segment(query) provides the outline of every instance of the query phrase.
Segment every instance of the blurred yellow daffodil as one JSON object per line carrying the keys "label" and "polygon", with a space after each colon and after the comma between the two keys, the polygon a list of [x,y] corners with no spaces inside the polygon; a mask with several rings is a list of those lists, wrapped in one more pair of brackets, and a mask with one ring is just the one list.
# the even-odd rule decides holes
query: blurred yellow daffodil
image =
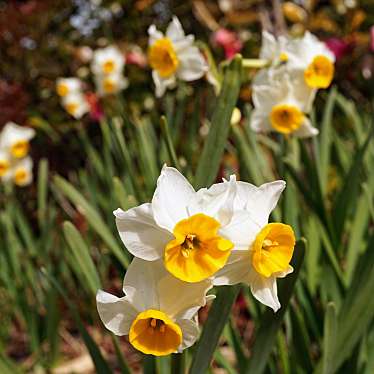
{"label": "blurred yellow daffodil", "polygon": [[4,127],[0,135],[0,148],[5,151],[10,153],[13,158],[19,159],[24,157],[28,154],[30,146],[30,141],[35,135],[35,130],[31,128],[18,125],[12,122],[8,122]]}
{"label": "blurred yellow daffodil", "polygon": [[177,78],[186,81],[192,81],[201,78],[208,70],[208,66],[203,56],[199,50],[194,44],[194,35],[185,35],[183,28],[177,17],[174,16],[167,29],[165,35],[156,28],[155,25],[151,25],[148,30],[149,36],[149,44],[148,57],[149,63],[153,70],[152,74],[156,89],[156,97],[162,97],[167,88],[173,88],[176,84]]}

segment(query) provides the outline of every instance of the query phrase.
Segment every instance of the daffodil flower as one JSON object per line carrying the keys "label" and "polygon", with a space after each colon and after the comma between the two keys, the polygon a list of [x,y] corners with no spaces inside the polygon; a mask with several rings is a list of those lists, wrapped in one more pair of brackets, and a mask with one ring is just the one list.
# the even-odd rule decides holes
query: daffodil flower
{"label": "daffodil flower", "polygon": [[[317,37],[307,31],[302,38],[297,38],[293,39],[283,36],[276,37],[267,32],[263,32],[262,37],[262,45],[259,58],[268,60],[271,68],[276,68],[280,66],[285,65],[289,71],[296,71],[301,73],[305,84],[312,89],[326,88],[330,85],[334,75],[334,68],[335,56],[323,42],[319,41]],[[257,85],[257,75],[254,80]]]}
{"label": "daffodil flower", "polygon": [[5,181],[9,180],[11,177],[11,158],[8,152],[2,149],[0,149],[0,180]]}
{"label": "daffodil flower", "polygon": [[269,65],[275,66],[279,65],[288,61],[288,52],[287,47],[289,40],[287,37],[283,36],[276,37],[267,31],[262,31],[262,43],[260,53],[260,59],[267,60],[269,63]]}
{"label": "daffodil flower", "polygon": [[30,146],[29,142],[35,135],[35,130],[31,128],[18,125],[12,122],[8,122],[3,129],[0,135],[0,148],[5,151],[9,152],[12,157],[18,159],[25,157],[28,154]]}
{"label": "daffodil flower", "polygon": [[252,95],[255,109],[252,113],[251,120],[251,127],[256,132],[266,132],[275,131],[287,135],[291,134],[302,138],[314,136],[318,134],[318,130],[312,126],[310,121],[307,116],[316,91],[310,89],[300,81],[300,75],[296,73],[288,71],[284,68],[273,71],[264,72],[257,80],[257,84],[253,85],[253,93]]}
{"label": "daffodil flower", "polygon": [[167,88],[173,88],[176,84],[176,78],[185,81],[192,81],[201,78],[208,70],[207,64],[203,56],[194,44],[194,35],[188,35],[186,36],[178,18],[174,16],[168,27],[165,35],[156,29],[155,25],[151,25],[148,30],[149,36],[149,43],[148,58],[150,66],[153,70],[152,74],[156,89],[156,97],[162,97]]}
{"label": "daffodil flower", "polygon": [[289,43],[288,47],[289,63],[289,68],[301,71],[306,84],[311,88],[326,88],[330,85],[334,75],[334,67],[335,57],[334,55],[323,42],[319,41],[316,37],[309,32],[306,32],[302,38],[296,39]]}
{"label": "daffodil flower", "polygon": [[281,194],[285,187],[285,182],[280,180],[258,186],[243,182],[237,182],[237,193],[234,203],[235,212],[230,225],[224,228],[223,232],[235,245],[227,264],[215,275],[213,281],[215,285],[230,285],[242,282],[250,286],[252,293],[257,300],[270,307],[276,312],[281,307],[277,295],[277,288],[276,279],[285,276],[293,271],[290,262],[294,251],[295,237],[291,226],[280,223],[268,223],[269,215],[275,207]]}
{"label": "daffodil flower", "polygon": [[79,92],[75,93],[73,93],[66,96],[62,98],[62,105],[68,113],[72,116],[77,119],[79,119],[85,114],[90,111],[89,110],[89,105],[83,94]]}
{"label": "daffodil flower", "polygon": [[98,49],[94,52],[91,67],[92,72],[96,75],[108,75],[118,73],[122,73],[123,68],[125,64],[125,57],[117,47],[113,46],[109,46],[105,48]]}
{"label": "daffodil flower", "polygon": [[58,78],[56,82],[56,91],[59,96],[63,98],[71,94],[80,93],[82,89],[82,83],[80,79],[76,78]]}
{"label": "daffodil flower", "polygon": [[223,188],[223,183],[213,185],[210,189],[203,188],[196,192],[187,180],[176,169],[164,166],[157,182],[157,186],[151,203],[146,203],[125,212],[120,209],[114,211],[117,227],[121,238],[127,249],[135,256],[148,261],[163,259],[166,269],[177,278],[187,282],[198,282],[212,276],[216,272],[224,266],[234,245],[222,235],[221,230],[230,222],[233,212],[233,201],[236,191],[235,178],[231,178],[227,188]]}
{"label": "daffodil flower", "polygon": [[18,186],[23,187],[30,184],[32,182],[33,178],[32,167],[33,169],[33,162],[31,158],[30,157],[27,157],[15,162],[14,166],[13,164],[11,170],[13,182]]}
{"label": "daffodil flower", "polygon": [[120,72],[106,75],[100,75],[95,77],[96,85],[99,96],[104,96],[116,93],[128,87],[128,81]]}
{"label": "daffodil flower", "polygon": [[97,294],[97,307],[100,317],[107,329],[120,336],[128,334],[130,343],[141,352],[158,356],[162,356],[180,351],[193,345],[197,338],[199,333],[196,315],[199,308],[205,305],[208,298],[205,293],[212,287],[212,282],[207,280],[193,284],[188,284],[175,278],[166,271],[161,261],[150,262],[135,258],[130,265],[125,275],[123,290],[126,296],[119,298],[100,290]]}

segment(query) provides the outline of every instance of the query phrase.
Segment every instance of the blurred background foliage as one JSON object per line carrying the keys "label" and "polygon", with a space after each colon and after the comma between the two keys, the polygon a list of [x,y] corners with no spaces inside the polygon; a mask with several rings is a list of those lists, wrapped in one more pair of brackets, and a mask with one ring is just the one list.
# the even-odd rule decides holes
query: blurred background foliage
{"label": "blurred background foliage", "polygon": [[[241,289],[215,354],[211,370],[219,372],[324,373],[372,373],[374,369],[373,297],[374,281],[373,231],[374,149],[372,140],[374,52],[373,38],[374,2],[353,0],[280,2],[247,0],[195,1],[132,1],[32,0],[28,1],[0,1],[0,127],[10,120],[36,128],[39,135],[33,140],[32,155],[36,164],[34,184],[26,189],[0,187],[0,373],[37,372],[125,372],[140,370],[144,363],[144,372],[175,373],[169,357],[153,360],[136,353],[124,338],[118,339],[105,331],[97,316],[95,294],[99,287],[120,295],[124,272],[131,258],[118,238],[112,213],[117,207],[127,209],[151,198],[160,168],[164,162],[177,166],[193,182],[196,169],[202,176],[211,163],[219,167],[217,179],[235,172],[240,179],[259,184],[279,178],[287,180],[288,188],[272,218],[291,224],[299,237],[307,238],[306,254],[297,283],[280,283],[284,313],[274,315],[255,302],[247,289]],[[154,99],[154,90],[145,58],[148,26],[153,23],[163,28],[174,13],[179,17],[186,31],[208,45],[217,63],[225,58],[225,50],[214,41],[214,33],[222,27],[235,31],[242,44],[241,54],[248,58],[258,57],[262,29],[299,35],[308,29],[327,42],[337,57],[334,87],[319,94],[314,107],[313,122],[320,130],[320,137],[306,141],[253,134],[248,125],[251,108],[250,82],[254,71],[244,73],[237,106],[242,110],[242,120],[231,127],[225,149],[213,160],[201,159],[201,151],[211,135],[230,125],[217,120],[215,92],[206,81],[183,84],[160,100]],[[99,104],[105,115],[99,122],[92,113],[77,123],[64,111],[55,92],[55,80],[61,76],[77,76],[84,80],[94,106],[97,100],[89,71],[89,50],[116,43],[127,56],[126,74],[131,84],[120,96],[102,99]],[[194,352],[202,350],[199,345],[186,354],[188,364]],[[206,307],[200,313],[201,322],[206,320],[208,312]],[[234,109],[232,105],[219,114],[226,116]],[[130,62],[135,50],[138,60]],[[160,115],[165,115],[167,121],[160,123]],[[230,95],[229,88],[220,95]]]}

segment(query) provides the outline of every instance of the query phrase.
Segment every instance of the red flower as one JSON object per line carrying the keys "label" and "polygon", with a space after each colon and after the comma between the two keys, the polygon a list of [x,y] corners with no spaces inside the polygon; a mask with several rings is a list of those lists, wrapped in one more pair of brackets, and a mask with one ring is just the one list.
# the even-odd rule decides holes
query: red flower
{"label": "red flower", "polygon": [[90,115],[92,119],[96,121],[100,121],[103,117],[104,113],[100,104],[98,96],[94,93],[93,92],[89,92],[85,94],[85,96],[86,100],[89,105],[90,109]]}
{"label": "red flower", "polygon": [[236,53],[240,52],[243,47],[243,43],[235,32],[222,28],[218,30],[213,34],[213,43],[223,48],[224,50],[226,59],[231,59]]}

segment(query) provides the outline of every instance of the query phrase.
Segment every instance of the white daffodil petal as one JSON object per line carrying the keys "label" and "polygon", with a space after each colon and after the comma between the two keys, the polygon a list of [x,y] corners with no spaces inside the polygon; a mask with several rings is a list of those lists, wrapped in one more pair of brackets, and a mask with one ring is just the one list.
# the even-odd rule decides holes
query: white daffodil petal
{"label": "white daffodil petal", "polygon": [[258,132],[262,132],[266,133],[272,131],[272,127],[271,127],[268,115],[264,115],[264,114],[265,113],[260,110],[254,109],[251,114],[251,118],[250,125],[252,130],[257,133]]}
{"label": "white daffodil petal", "polygon": [[198,213],[203,213],[218,220],[222,226],[227,225],[231,220],[233,213],[234,201],[237,190],[235,175],[231,175],[229,181],[213,184],[209,189],[205,188],[198,190],[196,194],[188,206],[188,212],[190,216]]}
{"label": "white daffodil petal", "polygon": [[138,258],[134,258],[127,270],[124,279],[123,290],[127,297],[127,298],[137,310],[142,311],[149,309],[153,309],[160,310],[160,302],[157,287],[160,280],[164,277],[170,275],[165,269],[162,260],[150,262]]}
{"label": "white daffodil petal", "polygon": [[169,24],[166,31],[166,35],[171,41],[176,42],[185,38],[185,34],[182,26],[179,20],[175,15],[172,20]]}
{"label": "white daffodil petal", "polygon": [[252,270],[250,275],[248,279],[253,296],[259,301],[265,305],[271,307],[275,313],[281,306],[277,294],[277,290],[276,277],[272,276],[268,278],[262,276],[253,270]]}
{"label": "white daffodil petal", "polygon": [[260,53],[260,57],[261,59],[272,60],[274,57],[276,53],[276,45],[277,43],[275,37],[270,33],[266,31],[262,31],[262,43]]}
{"label": "white daffodil petal", "polygon": [[191,81],[196,80],[202,77],[208,71],[208,66],[204,58],[196,46],[190,46],[178,54],[178,58],[180,59],[180,65],[177,72],[177,76],[181,79],[187,81]]}
{"label": "white daffodil petal", "polygon": [[132,323],[138,313],[138,312],[126,299],[126,297],[120,298],[105,292],[101,290],[99,290],[96,297],[97,307],[98,312],[100,317],[106,328],[113,332],[116,335],[122,336],[128,334]]}
{"label": "white daffodil petal", "polygon": [[255,193],[253,190],[253,185],[245,182],[238,182],[238,196],[241,196],[241,199],[244,200],[244,196],[247,196],[247,200],[245,206],[246,211],[250,212],[253,219],[259,226],[259,228],[263,227],[268,221],[268,217],[272,211],[276,206],[282,192],[285,188],[286,184],[285,181],[280,180],[264,184],[259,187]]}
{"label": "white daffodil petal", "polygon": [[153,70],[152,73],[153,80],[155,84],[156,90],[156,97],[162,97],[167,89],[170,88],[170,89],[174,88],[176,84],[176,79],[174,74],[170,77],[165,79],[160,77],[160,76],[156,70]]}
{"label": "white daffodil petal", "polygon": [[192,318],[199,308],[206,304],[206,294],[212,287],[212,283],[210,280],[206,280],[196,283],[187,283],[180,280],[168,273],[158,282],[157,289],[159,296],[160,308],[171,317],[175,317],[178,318],[183,315],[183,318]]}
{"label": "white daffodil petal", "polygon": [[119,209],[113,212],[116,218],[116,223],[119,234],[128,251],[135,256],[148,261],[153,261],[159,259],[163,256],[164,249],[166,245],[173,237],[169,232],[159,227],[154,220],[152,210],[152,204],[146,203],[126,211]]}
{"label": "white daffodil petal", "polygon": [[254,212],[251,212],[243,210],[239,211],[235,211],[230,223],[226,226],[220,229],[220,234],[231,241],[234,245],[233,251],[247,251],[252,243],[255,239],[257,235],[261,228],[257,221],[254,220],[253,217]]}
{"label": "white daffodil petal", "polygon": [[199,335],[199,328],[196,322],[193,321],[189,319],[180,319],[176,321],[182,331],[182,343],[180,347],[179,348],[179,352],[193,345],[197,339]]}
{"label": "white daffodil petal", "polygon": [[181,220],[187,218],[187,207],[192,198],[195,196],[195,192],[192,186],[187,180],[177,169],[165,166],[164,166],[157,181],[157,186],[152,201],[152,209],[155,220],[159,226],[172,232],[176,224]]}
{"label": "white daffodil petal", "polygon": [[294,135],[300,138],[305,138],[315,136],[319,134],[319,130],[317,128],[313,127],[309,119],[307,118],[305,118],[303,123],[300,128],[296,131],[295,130]]}
{"label": "white daffodil petal", "polygon": [[249,273],[251,268],[251,264],[250,251],[244,251],[232,252],[228,261],[224,267],[216,273],[214,277],[213,282],[215,286],[232,285],[244,282],[248,279]]}
{"label": "white daffodil petal", "polygon": [[163,33],[158,30],[157,29],[155,25],[151,25],[148,29],[149,39],[149,45],[151,46],[156,41],[164,37]]}
{"label": "white daffodil petal", "polygon": [[287,269],[288,270],[284,270],[286,271],[276,273],[275,276],[277,278],[282,278],[286,277],[286,276],[294,271],[293,267],[290,264]]}

